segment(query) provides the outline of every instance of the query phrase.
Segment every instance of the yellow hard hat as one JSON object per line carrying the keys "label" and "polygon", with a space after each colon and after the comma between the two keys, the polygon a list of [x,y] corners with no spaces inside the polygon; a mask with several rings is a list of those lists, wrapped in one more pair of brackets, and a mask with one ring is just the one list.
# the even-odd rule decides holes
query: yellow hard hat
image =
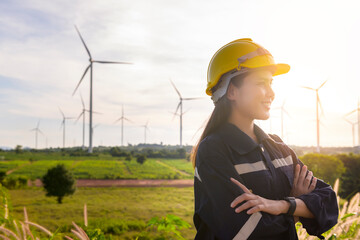
{"label": "yellow hard hat", "polygon": [[206,94],[212,97],[212,88],[217,85],[219,81],[223,74],[227,73],[232,70],[240,71],[242,67],[249,68],[256,68],[261,67],[272,66],[276,69],[273,73],[273,77],[274,76],[286,73],[290,70],[290,66],[288,64],[280,63],[276,64],[270,52],[257,43],[253,42],[251,38],[241,38],[228,43],[222,47],[215,53],[210,61],[208,68],[207,75],[207,83]]}

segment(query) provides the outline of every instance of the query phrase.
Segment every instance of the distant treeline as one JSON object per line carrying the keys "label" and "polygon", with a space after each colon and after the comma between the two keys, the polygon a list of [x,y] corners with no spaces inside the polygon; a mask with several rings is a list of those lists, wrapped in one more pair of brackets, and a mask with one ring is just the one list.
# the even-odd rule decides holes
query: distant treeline
{"label": "distant treeline", "polygon": [[[14,151],[17,153],[25,152],[54,153],[58,152],[65,156],[87,156],[91,157],[92,156],[97,157],[101,154],[109,154],[114,157],[133,157],[144,156],[150,158],[185,159],[183,158],[189,159],[189,155],[193,146],[176,146],[152,144],[140,144],[138,145],[129,145],[125,147],[116,146],[114,147],[104,147],[102,146],[93,148],[93,153],[88,153],[86,148],[84,151],[81,147],[63,148],[34,149],[23,149],[21,145],[17,145],[14,150],[5,150],[8,151]],[[5,151],[3,150],[0,149],[0,151]]]}

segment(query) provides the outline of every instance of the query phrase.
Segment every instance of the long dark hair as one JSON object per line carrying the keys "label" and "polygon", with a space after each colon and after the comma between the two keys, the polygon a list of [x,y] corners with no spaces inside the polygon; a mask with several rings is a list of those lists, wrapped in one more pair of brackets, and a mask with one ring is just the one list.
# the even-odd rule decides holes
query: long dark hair
{"label": "long dark hair", "polygon": [[[224,123],[227,121],[231,113],[232,108],[231,107],[231,102],[227,97],[225,93],[216,103],[212,113],[200,138],[197,143],[192,149],[190,156],[190,159],[192,163],[193,168],[195,168],[197,151],[200,143],[205,137],[209,135],[222,125]],[[239,85],[244,81],[242,81],[248,74],[248,72],[245,72],[241,74],[236,76],[231,79],[229,84],[233,84],[237,87],[241,86]]]}

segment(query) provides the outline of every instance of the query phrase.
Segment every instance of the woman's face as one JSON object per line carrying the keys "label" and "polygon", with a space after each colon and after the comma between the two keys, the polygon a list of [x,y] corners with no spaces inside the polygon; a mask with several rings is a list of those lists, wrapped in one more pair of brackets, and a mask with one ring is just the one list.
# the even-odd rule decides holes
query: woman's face
{"label": "woman's face", "polygon": [[272,81],[272,69],[263,69],[258,69],[246,76],[240,83],[238,88],[234,84],[230,84],[228,91],[228,98],[232,101],[233,105],[233,111],[238,111],[238,113],[244,116],[253,119],[267,120],[270,116],[270,106],[275,96],[275,94],[271,87]]}

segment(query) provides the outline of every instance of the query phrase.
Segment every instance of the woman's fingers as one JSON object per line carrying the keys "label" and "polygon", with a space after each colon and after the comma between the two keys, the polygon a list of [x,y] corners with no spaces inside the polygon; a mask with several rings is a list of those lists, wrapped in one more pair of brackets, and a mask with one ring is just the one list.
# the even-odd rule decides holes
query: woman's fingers
{"label": "woman's fingers", "polygon": [[317,181],[317,178],[315,177],[314,176],[311,184],[309,187],[309,190],[312,191],[315,189]]}
{"label": "woman's fingers", "polygon": [[251,193],[251,191],[250,190],[246,188],[246,186],[242,184],[237,180],[231,177],[230,179],[233,181],[231,182],[233,182],[239,186],[245,193]]}
{"label": "woman's fingers", "polygon": [[311,179],[313,175],[312,171],[309,171],[304,181],[304,183],[303,183],[305,188],[309,188],[311,180]]}
{"label": "woman's fingers", "polygon": [[257,205],[253,207],[247,211],[247,215],[248,213],[249,215],[254,213],[257,212],[261,211],[264,207],[263,206],[265,205]]}
{"label": "woman's fingers", "polygon": [[294,184],[296,186],[298,182],[300,170],[300,166],[298,163],[295,168],[294,177],[293,185]]}
{"label": "woman's fingers", "polygon": [[249,193],[245,193],[241,194],[241,195],[237,197],[231,202],[230,207],[234,207],[238,204],[246,200],[251,200],[256,198],[256,195]]}
{"label": "woman's fingers", "polygon": [[308,166],[304,165],[303,166],[300,173],[297,185],[301,185],[300,186],[303,184],[305,177],[305,175],[307,171],[307,167]]}
{"label": "woman's fingers", "polygon": [[254,206],[255,204],[256,206],[257,201],[255,200],[250,200],[246,202],[237,208],[235,210],[236,213],[238,213],[244,210]]}

